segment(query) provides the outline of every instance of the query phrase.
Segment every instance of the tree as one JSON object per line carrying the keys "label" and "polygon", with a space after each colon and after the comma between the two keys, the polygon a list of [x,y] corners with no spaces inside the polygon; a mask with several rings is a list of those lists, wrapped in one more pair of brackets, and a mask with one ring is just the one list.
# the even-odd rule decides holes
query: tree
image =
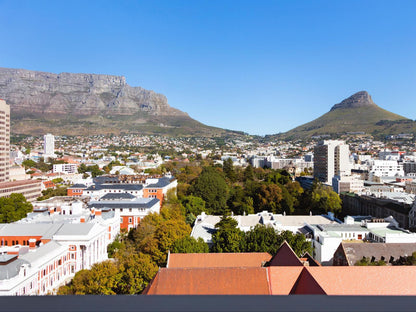
{"label": "tree", "polygon": [[205,201],[207,210],[211,214],[217,214],[215,215],[223,214],[227,209],[228,186],[222,174],[213,167],[205,167],[202,172],[200,176],[196,180],[196,182],[191,186],[190,191],[192,195],[197,196],[201,198]]}
{"label": "tree", "polygon": [[25,168],[26,169],[32,168],[36,167],[36,162],[31,159],[27,159],[23,161],[22,164]]}
{"label": "tree", "polygon": [[281,240],[278,235],[274,228],[270,226],[260,225],[256,225],[252,230],[248,231],[245,235],[245,239],[246,249],[245,251],[250,252],[267,252],[273,255],[275,254],[280,245]]}
{"label": "tree", "polygon": [[218,229],[212,236],[213,245],[212,246],[212,252],[241,252],[245,250],[244,232],[237,228],[238,222],[231,217],[222,216],[221,221],[214,226]]}
{"label": "tree", "polygon": [[196,239],[190,236],[187,236],[175,241],[172,246],[170,251],[173,253],[208,253],[209,249],[208,244],[204,242],[202,238],[200,238]]}
{"label": "tree", "polygon": [[16,221],[26,217],[28,213],[32,211],[33,207],[31,203],[27,201],[25,197],[21,194],[16,193],[12,193],[9,197],[0,197],[0,223],[8,223]]}
{"label": "tree", "polygon": [[355,263],[355,266],[384,266],[388,264],[383,260],[373,261],[370,258],[364,257],[363,258]]}
{"label": "tree", "polygon": [[117,287],[117,294],[140,294],[156,274],[158,270],[158,266],[152,261],[151,256],[141,253],[136,253],[129,250],[118,256],[119,281]]}
{"label": "tree", "polygon": [[50,188],[46,189],[42,191],[42,196],[38,197],[37,200],[40,201],[56,196],[66,196],[67,194],[67,187],[59,187],[59,185],[56,189]]}
{"label": "tree", "polygon": [[298,257],[302,256],[305,252],[312,254],[313,250],[311,242],[306,240],[306,238],[303,234],[299,233],[295,234],[293,232],[289,231],[282,231],[278,233],[279,241],[279,247],[285,240],[289,244]]}
{"label": "tree", "polygon": [[342,202],[338,194],[332,190],[330,186],[326,186],[319,182],[314,182],[313,187],[312,185],[312,190],[309,194],[310,205],[313,210],[320,212],[326,212],[330,211],[336,213],[340,213],[342,206]]}
{"label": "tree", "polygon": [[188,214],[192,213],[193,215],[197,216],[207,209],[205,207],[205,202],[202,198],[195,196],[189,195],[191,196],[186,196],[181,199],[182,204],[185,208],[186,214]]}
{"label": "tree", "polygon": [[174,242],[182,238],[190,235],[191,230],[190,225],[186,224],[184,220],[169,220],[164,222],[162,226],[158,227],[155,232],[154,235],[157,245],[157,250],[151,250],[151,254],[155,262],[160,266],[164,266],[166,263],[166,259],[167,253],[171,248]]}
{"label": "tree", "polygon": [[233,162],[231,158],[227,158],[223,163],[223,171],[225,175],[231,182],[235,182],[236,180],[236,174],[233,167]]}
{"label": "tree", "polygon": [[239,185],[235,185],[234,187],[230,189],[230,193],[229,197],[227,201],[227,204],[230,210],[237,215],[250,214],[254,213],[253,203],[253,199],[247,195],[244,189]]}
{"label": "tree", "polygon": [[134,249],[130,248],[125,248],[117,253],[115,261],[108,260],[100,263],[94,264],[90,270],[82,270],[76,273],[73,279],[69,285],[61,287],[58,291],[58,295],[86,295],[84,294],[101,295],[130,294],[140,294],[157,272],[158,268],[149,255],[141,253],[135,253]]}
{"label": "tree", "polygon": [[254,207],[256,212],[263,211],[270,211],[274,213],[282,213],[281,209],[279,209],[279,204],[282,199],[282,190],[277,184],[267,183],[262,183],[257,189],[253,197],[254,201]]}
{"label": "tree", "polygon": [[249,180],[254,180],[254,171],[252,166],[250,165],[248,165],[245,169],[243,175],[244,179],[244,183],[245,182]]}

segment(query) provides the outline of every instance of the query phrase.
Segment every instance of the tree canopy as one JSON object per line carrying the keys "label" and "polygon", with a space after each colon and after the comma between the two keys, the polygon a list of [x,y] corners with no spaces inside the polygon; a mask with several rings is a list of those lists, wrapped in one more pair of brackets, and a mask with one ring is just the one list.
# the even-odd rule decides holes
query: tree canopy
{"label": "tree canopy", "polygon": [[217,170],[213,167],[205,167],[200,176],[196,179],[195,183],[191,186],[191,190],[192,194],[201,198],[205,201],[208,212],[212,214],[223,214],[227,208],[228,186],[223,175]]}
{"label": "tree canopy", "polygon": [[8,223],[16,221],[26,217],[28,213],[32,211],[33,207],[31,203],[27,201],[25,197],[21,194],[16,193],[12,193],[9,197],[0,197],[0,223]]}

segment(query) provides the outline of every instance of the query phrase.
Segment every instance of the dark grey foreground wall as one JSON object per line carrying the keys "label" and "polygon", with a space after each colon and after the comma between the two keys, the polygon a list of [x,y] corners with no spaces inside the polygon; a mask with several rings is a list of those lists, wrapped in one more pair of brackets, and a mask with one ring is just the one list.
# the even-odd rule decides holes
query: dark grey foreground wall
{"label": "dark grey foreground wall", "polygon": [[183,311],[306,311],[310,312],[317,311],[415,311],[416,297],[397,297],[341,296],[296,295],[292,296],[56,296],[34,297],[0,297],[0,311],[79,311]]}

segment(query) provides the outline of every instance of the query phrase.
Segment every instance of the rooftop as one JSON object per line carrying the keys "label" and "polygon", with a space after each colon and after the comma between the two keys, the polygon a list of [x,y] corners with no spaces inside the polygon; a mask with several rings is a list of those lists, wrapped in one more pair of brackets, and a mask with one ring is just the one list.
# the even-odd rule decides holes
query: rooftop
{"label": "rooftop", "polygon": [[261,267],[263,263],[270,260],[271,256],[270,254],[262,252],[254,252],[252,253],[170,253],[168,259],[167,267],[172,268],[185,268],[218,267]]}

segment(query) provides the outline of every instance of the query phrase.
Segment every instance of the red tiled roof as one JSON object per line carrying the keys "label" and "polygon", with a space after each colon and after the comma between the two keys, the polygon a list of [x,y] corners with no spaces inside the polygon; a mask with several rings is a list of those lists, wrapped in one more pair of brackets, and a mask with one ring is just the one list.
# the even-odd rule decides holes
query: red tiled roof
{"label": "red tiled roof", "polygon": [[173,253],[169,254],[167,268],[188,268],[229,267],[261,267],[263,263],[270,260],[271,256],[270,254],[263,252],[255,252],[251,253],[182,253]]}
{"label": "red tiled roof", "polygon": [[304,267],[301,272],[297,280],[294,284],[293,287],[289,293],[290,294],[308,294],[322,295],[326,294],[319,283],[317,282],[311,274],[306,267]]}
{"label": "red tiled roof", "polygon": [[257,268],[251,267],[241,268],[161,268],[154,279],[143,294],[156,295],[269,295],[269,289],[266,268],[262,267]]}
{"label": "red tiled roof", "polygon": [[339,266],[337,267],[312,267],[306,268],[317,282],[328,295],[416,295],[416,266]]}
{"label": "red tiled roof", "polygon": [[290,246],[286,241],[284,241],[270,261],[269,265],[272,266],[303,266],[303,264],[299,259],[293,250]]}
{"label": "red tiled roof", "polygon": [[272,267],[267,267],[268,271],[269,282],[270,292],[273,295],[289,295],[297,280],[300,274],[303,269],[303,266],[292,266],[288,267],[276,266],[270,266]]}

